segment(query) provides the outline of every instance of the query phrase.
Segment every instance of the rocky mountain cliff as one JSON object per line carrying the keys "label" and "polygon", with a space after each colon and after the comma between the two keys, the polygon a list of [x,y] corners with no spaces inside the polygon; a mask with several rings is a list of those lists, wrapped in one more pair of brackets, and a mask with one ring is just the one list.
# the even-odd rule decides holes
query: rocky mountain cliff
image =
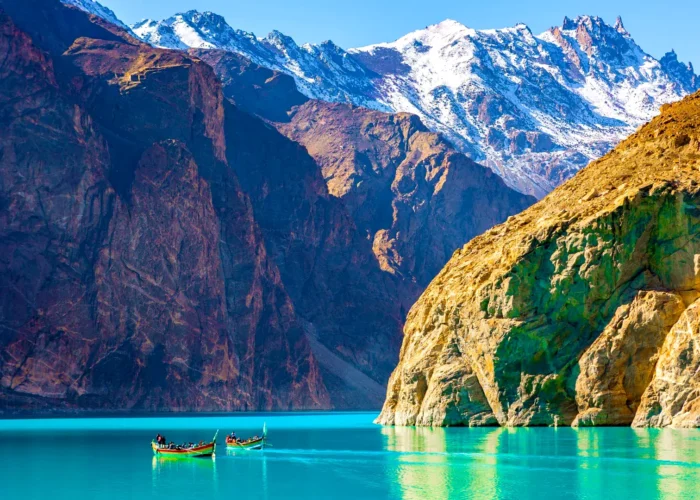
{"label": "rocky mountain cliff", "polygon": [[700,114],[700,92],[664,108],[658,116],[600,160],[594,162],[534,206],[471,241],[455,254],[409,312],[399,365],[392,375],[379,423],[402,425],[612,425],[700,427]]}
{"label": "rocky mountain cliff", "polygon": [[3,122],[0,137],[0,287],[3,291],[0,312],[0,409],[43,408],[136,408],[154,410],[227,410],[374,407],[382,401],[384,384],[398,355],[402,317],[391,278],[380,270],[368,241],[356,229],[342,202],[329,195],[318,164],[297,144],[227,101],[212,67],[184,52],[151,48],[117,27],[52,0],[29,0],[21,3],[1,1],[0,113]]}
{"label": "rocky mountain cliff", "polygon": [[1,1],[1,98],[2,120],[0,174],[0,286],[3,290],[1,308],[0,408],[36,408],[251,409],[263,408],[326,407],[332,403],[298,316],[267,249],[247,197],[229,165],[225,106],[219,83],[210,67],[181,53],[154,49],[113,26],[50,0],[28,0],[22,3]]}
{"label": "rocky mountain cliff", "polygon": [[403,113],[389,114],[351,105],[307,99],[295,89],[293,80],[287,75],[261,67],[236,54],[222,50],[191,49],[190,53],[209,63],[222,80],[225,95],[244,109],[266,119],[291,139],[303,145],[320,166],[330,194],[343,200],[356,226],[372,244],[373,251],[382,269],[399,280],[398,296],[404,310],[408,309],[457,248],[473,237],[532,204],[536,200],[508,188],[499,177],[456,151],[439,135],[428,131],[417,116]]}
{"label": "rocky mountain cliff", "polygon": [[[387,380],[397,361],[405,312],[456,247],[534,201],[510,189],[489,170],[468,160],[411,116],[383,114],[350,106],[311,101],[298,92],[291,77],[259,66],[229,51],[202,50],[187,52],[156,49],[132,37],[128,31],[53,0],[29,0],[20,4],[0,0],[3,15],[0,156],[0,288],[4,289],[0,319],[0,409],[42,408],[237,409],[366,408],[381,406]],[[312,112],[335,123],[334,127],[303,127]],[[347,142],[348,148],[307,149],[291,139],[314,144]],[[355,170],[341,182],[329,182],[329,177],[342,175],[331,163]],[[357,203],[368,196],[374,205],[366,216]],[[365,158],[375,166],[367,171]]]}
{"label": "rocky mountain cliff", "polygon": [[384,112],[406,112],[418,115],[430,130],[441,133],[464,154],[496,171],[512,188],[542,197],[593,159],[598,158],[656,114],[660,105],[674,101],[700,88],[700,80],[690,64],[681,64],[672,50],[659,60],[643,52],[619,20],[612,27],[596,16],[565,18],[562,25],[535,36],[526,25],[490,30],[473,30],[451,19],[409,34],[395,41],[345,51],[331,42],[298,45],[289,37],[275,31],[263,38],[230,27],[222,17],[210,12],[188,11],[161,21],[145,20],[132,27],[137,36],[156,46],[175,48],[217,48],[241,54],[256,64],[293,76],[300,91],[309,97],[332,102],[346,102]]}

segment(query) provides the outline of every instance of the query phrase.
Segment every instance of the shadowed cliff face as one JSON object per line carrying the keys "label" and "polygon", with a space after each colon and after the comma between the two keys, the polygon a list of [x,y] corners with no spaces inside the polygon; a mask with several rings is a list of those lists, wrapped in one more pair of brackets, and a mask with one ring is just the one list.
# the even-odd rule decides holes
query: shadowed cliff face
{"label": "shadowed cliff face", "polygon": [[[454,251],[472,237],[526,207],[535,200],[509,189],[495,174],[455,152],[439,135],[428,132],[417,117],[406,114],[392,115],[346,105],[307,100],[296,90],[292,78],[253,64],[237,54],[214,50],[189,50],[193,54],[210,64],[222,80],[224,95],[247,112],[264,118],[284,135],[306,147],[306,151],[281,136],[276,138],[264,132],[261,124],[252,118],[232,137],[238,145],[228,150],[246,153],[240,145],[249,144],[265,158],[256,169],[245,153],[232,162],[251,200],[271,254],[278,265],[299,314],[307,320],[308,333],[322,345],[312,343],[324,371],[329,370],[366,394],[375,394],[377,386],[354,376],[355,368],[383,383],[398,354],[398,336],[394,334],[407,310]],[[328,358],[326,348],[341,359]]]}
{"label": "shadowed cliff face", "polygon": [[256,409],[319,408],[332,406],[309,342],[274,261],[270,259],[250,203],[228,162],[226,114],[218,80],[208,65],[177,52],[156,50],[138,43],[115,28],[52,1],[30,0],[21,3],[0,1],[0,53],[0,117],[0,257],[0,348],[0,408],[33,408]]}
{"label": "shadowed cliff face", "polygon": [[459,249],[408,314],[400,363],[392,375],[379,423],[402,425],[614,425],[700,427],[698,307],[700,285],[700,94],[695,94],[678,103],[663,107],[661,114],[602,159],[595,162],[537,204]]}
{"label": "shadowed cliff face", "polygon": [[447,261],[454,250],[470,239],[530,205],[535,199],[510,190],[496,174],[458,153],[438,134],[430,133],[416,116],[404,113],[388,114],[348,105],[307,99],[294,90],[293,78],[251,63],[241,56],[229,52],[199,49],[189,51],[211,64],[222,80],[225,95],[247,111],[269,120],[286,136],[303,145],[320,166],[330,194],[342,200],[357,228],[371,242],[374,256],[382,270],[400,283],[399,296],[403,308],[408,309],[422,291]]}
{"label": "shadowed cliff face", "polygon": [[227,139],[230,161],[252,202],[254,214],[264,236],[269,255],[279,268],[286,290],[293,302],[297,313],[304,321],[306,332],[319,359],[325,382],[334,397],[335,406],[381,405],[385,384],[398,356],[403,315],[395,298],[397,294],[396,280],[382,272],[372,252],[371,242],[359,232],[341,200],[329,194],[319,167],[304,149],[258,119],[232,107],[227,108],[226,120],[232,122]]}
{"label": "shadowed cliff face", "polygon": [[507,187],[497,175],[456,152],[437,134],[429,132],[415,115],[403,114],[387,114],[342,104],[310,101],[292,110],[290,123],[278,125],[285,134],[304,145],[321,166],[330,192],[344,201],[358,226],[372,240],[374,253],[384,271],[399,276],[411,285],[405,290],[407,301],[410,305],[439,271],[455,250],[472,238],[530,205],[534,200]]}

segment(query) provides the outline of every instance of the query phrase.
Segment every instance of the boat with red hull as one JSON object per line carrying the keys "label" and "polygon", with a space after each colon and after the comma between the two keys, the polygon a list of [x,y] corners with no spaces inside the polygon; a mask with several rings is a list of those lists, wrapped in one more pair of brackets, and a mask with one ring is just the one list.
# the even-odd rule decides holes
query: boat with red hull
{"label": "boat with red hull", "polygon": [[218,430],[212,441],[208,443],[204,443],[187,447],[178,446],[174,447],[158,444],[155,440],[151,442],[153,452],[156,456],[171,457],[210,457],[214,455],[216,444],[216,438],[218,434]]}

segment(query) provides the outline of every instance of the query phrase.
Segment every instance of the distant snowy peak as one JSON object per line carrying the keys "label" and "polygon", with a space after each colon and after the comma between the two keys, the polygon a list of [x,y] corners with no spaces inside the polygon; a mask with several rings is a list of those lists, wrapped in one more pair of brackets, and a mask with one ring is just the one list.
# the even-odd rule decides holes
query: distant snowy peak
{"label": "distant snowy peak", "polygon": [[82,10],[99,17],[131,33],[130,28],[119,19],[112,10],[106,7],[94,0],[60,0],[65,4],[74,6]]}
{"label": "distant snowy peak", "polygon": [[662,104],[674,101],[697,89],[700,83],[692,68],[677,61],[675,54],[667,55],[660,61],[645,53],[636,43],[619,17],[612,26],[596,16],[578,16],[537,36],[523,23],[508,28],[476,30],[450,19],[408,34],[393,42],[376,44],[348,51],[361,63],[382,76],[374,82],[379,91],[377,99],[394,111],[408,111],[419,115],[430,128],[442,132],[461,149],[502,175],[512,187],[541,196],[589,162],[607,151],[641,124],[654,116]]}
{"label": "distant snowy peak", "polygon": [[[700,81],[691,64],[681,64],[673,50],[658,60],[643,51],[618,17],[612,25],[597,16],[566,17],[560,25],[536,36],[523,22],[507,28],[477,30],[450,19],[404,35],[395,41],[346,50],[330,42],[298,45],[292,38],[276,30],[261,39],[252,33],[233,28],[217,13],[190,10],[159,21],[147,19],[131,26],[137,37],[154,46],[173,49],[221,49],[237,53],[258,65],[289,74],[307,97],[336,102],[346,102],[388,112],[408,112],[418,115],[429,128],[443,134],[459,149],[499,173],[512,188],[541,197],[593,159],[600,157],[641,124],[656,115],[661,105],[675,101],[700,88]],[[92,0],[63,0],[122,26],[114,13]]]}
{"label": "distant snowy peak", "polygon": [[194,9],[184,13],[180,13],[161,21],[147,19],[135,24],[131,28],[140,38],[150,44],[158,47],[183,49],[188,48],[220,48],[229,50],[240,49],[252,43],[257,45],[258,41],[253,34],[231,28],[222,16],[211,12],[200,13]]}
{"label": "distant snowy peak", "polygon": [[293,39],[276,30],[261,39],[252,33],[231,28],[223,17],[211,12],[199,12],[194,10],[175,15],[162,21],[144,20],[132,26],[133,31],[144,41],[158,47],[178,49],[196,48],[228,50],[244,56],[259,65],[288,73],[294,77],[300,90],[310,97],[332,101],[348,101],[374,108],[388,110],[372,100],[373,87],[371,81],[374,75],[342,49],[329,40],[320,44],[297,45]]}

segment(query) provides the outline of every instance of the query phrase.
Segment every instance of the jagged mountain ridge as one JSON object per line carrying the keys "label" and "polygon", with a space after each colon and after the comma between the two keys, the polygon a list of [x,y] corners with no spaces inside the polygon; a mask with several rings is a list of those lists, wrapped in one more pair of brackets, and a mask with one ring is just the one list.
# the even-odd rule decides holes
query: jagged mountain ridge
{"label": "jagged mountain ridge", "polygon": [[74,6],[89,13],[97,16],[125,30],[133,35],[129,26],[128,26],[120,20],[112,10],[94,0],[60,0],[65,4]]}
{"label": "jagged mountain ridge", "polygon": [[443,133],[457,148],[498,173],[514,188],[541,197],[590,161],[598,157],[656,114],[660,105],[677,100],[698,88],[700,82],[691,65],[681,64],[673,51],[658,60],[645,53],[634,41],[619,19],[613,27],[594,16],[581,16],[573,20],[565,18],[562,25],[535,36],[524,23],[505,29],[473,30],[451,19],[409,34],[395,41],[345,51],[329,41],[318,44],[297,45],[292,38],[275,31],[263,38],[230,27],[220,15],[190,11],[160,21],[146,20],[132,26],[136,35],[156,46],[175,48],[218,48],[239,53],[257,64],[292,75],[299,89],[310,98],[350,103],[382,111],[415,113],[433,130]]}
{"label": "jagged mountain ridge", "polygon": [[[278,31],[274,31],[263,38],[258,38],[253,33],[231,28],[222,16],[214,13],[192,10],[161,21],[147,19],[133,25],[132,29],[143,40],[155,46],[179,49],[196,48],[228,50],[243,55],[255,63],[268,68],[284,72],[294,77],[299,89],[309,97],[330,101],[347,101],[368,107],[382,107],[370,97],[373,91],[372,79],[377,77],[342,49],[329,41],[318,44],[297,45],[294,40]],[[391,111],[385,105],[382,110]]]}

